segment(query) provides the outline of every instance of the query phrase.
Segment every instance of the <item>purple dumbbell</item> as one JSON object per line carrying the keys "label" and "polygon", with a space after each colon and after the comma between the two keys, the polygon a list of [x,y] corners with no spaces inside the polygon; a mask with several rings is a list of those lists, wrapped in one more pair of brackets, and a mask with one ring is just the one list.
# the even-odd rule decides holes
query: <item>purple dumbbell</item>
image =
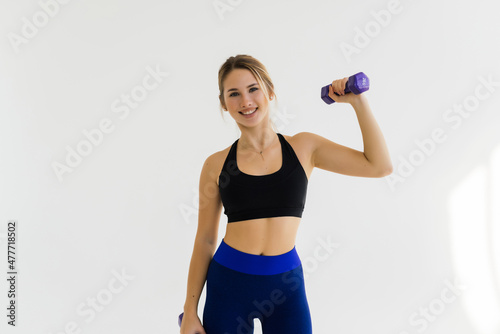
{"label": "purple dumbbell", "polygon": [[178,324],[180,328],[181,326],[183,316],[183,313],[181,313],[178,318]]}
{"label": "purple dumbbell", "polygon": [[[369,89],[369,79],[362,71],[356,74],[349,77],[344,90],[345,93],[353,93],[357,95],[363,93]],[[325,103],[330,104],[336,102],[328,96],[329,92],[329,87],[331,84],[324,86],[321,90],[321,97]],[[339,94],[333,93],[337,95]]]}

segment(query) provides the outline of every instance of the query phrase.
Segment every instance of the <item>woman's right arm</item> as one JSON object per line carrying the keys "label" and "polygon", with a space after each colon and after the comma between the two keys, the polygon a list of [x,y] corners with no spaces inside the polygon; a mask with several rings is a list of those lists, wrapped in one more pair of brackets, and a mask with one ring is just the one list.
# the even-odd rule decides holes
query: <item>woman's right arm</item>
{"label": "woman's right arm", "polygon": [[184,314],[181,329],[181,333],[190,333],[200,329],[201,324],[197,315],[198,304],[201,293],[205,283],[209,264],[216,249],[219,224],[222,209],[222,205],[217,180],[218,175],[216,170],[218,166],[214,153],[206,159],[201,172],[199,186],[199,208],[197,234],[195,238],[193,251],[188,274],[186,300],[184,306]]}

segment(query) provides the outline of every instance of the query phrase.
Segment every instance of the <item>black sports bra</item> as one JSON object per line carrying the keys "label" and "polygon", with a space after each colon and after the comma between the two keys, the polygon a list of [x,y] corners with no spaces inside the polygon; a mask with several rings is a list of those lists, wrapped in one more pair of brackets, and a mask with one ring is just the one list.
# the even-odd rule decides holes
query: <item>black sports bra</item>
{"label": "black sports bra", "polygon": [[239,138],[233,143],[223,165],[219,178],[219,189],[224,208],[224,213],[228,218],[228,223],[245,220],[270,217],[289,216],[301,217],[306,201],[308,178],[292,147],[281,134],[277,133],[281,144],[282,158],[282,164],[280,169],[272,174],[262,175],[249,175],[238,169],[236,158],[236,149]]}

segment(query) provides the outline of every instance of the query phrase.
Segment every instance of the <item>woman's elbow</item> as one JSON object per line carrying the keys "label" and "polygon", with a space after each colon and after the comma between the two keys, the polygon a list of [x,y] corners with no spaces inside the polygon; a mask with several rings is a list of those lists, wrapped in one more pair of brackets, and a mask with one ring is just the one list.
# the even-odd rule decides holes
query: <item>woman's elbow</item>
{"label": "woman's elbow", "polygon": [[379,177],[384,177],[392,174],[393,170],[393,166],[391,165],[387,166],[386,168],[382,169],[381,170],[379,173]]}

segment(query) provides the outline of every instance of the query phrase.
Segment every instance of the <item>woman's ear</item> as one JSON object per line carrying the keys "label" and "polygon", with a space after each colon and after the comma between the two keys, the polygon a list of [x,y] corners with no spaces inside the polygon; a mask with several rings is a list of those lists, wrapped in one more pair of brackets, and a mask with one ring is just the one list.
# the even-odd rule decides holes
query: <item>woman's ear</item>
{"label": "woman's ear", "polygon": [[220,105],[221,105],[223,110],[226,111],[227,111],[226,104],[225,106],[224,101],[221,100],[223,99],[219,96]]}
{"label": "woman's ear", "polygon": [[227,109],[223,100],[221,96],[219,96],[219,98],[221,105],[222,106],[224,111],[227,111]]}

